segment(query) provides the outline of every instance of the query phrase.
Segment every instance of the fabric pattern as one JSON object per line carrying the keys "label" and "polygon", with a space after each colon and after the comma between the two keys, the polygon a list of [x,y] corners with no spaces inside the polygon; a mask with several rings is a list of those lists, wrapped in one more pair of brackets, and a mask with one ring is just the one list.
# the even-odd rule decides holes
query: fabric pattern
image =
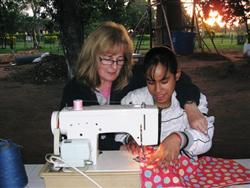
{"label": "fabric pattern", "polygon": [[220,158],[207,157],[209,156],[202,157],[195,161],[183,155],[180,155],[178,165],[170,165],[166,168],[156,168],[155,164],[151,165],[146,165],[146,159],[141,164],[141,188],[155,188],[172,187],[199,188],[222,187],[239,184],[242,184],[250,182],[250,169],[247,169],[240,164],[233,160],[229,160]]}

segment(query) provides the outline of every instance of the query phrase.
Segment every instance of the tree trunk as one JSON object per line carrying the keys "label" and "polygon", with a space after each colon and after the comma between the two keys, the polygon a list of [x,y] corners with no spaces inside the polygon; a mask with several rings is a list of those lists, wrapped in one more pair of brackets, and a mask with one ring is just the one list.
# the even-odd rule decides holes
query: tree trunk
{"label": "tree trunk", "polygon": [[169,45],[170,47],[170,39],[168,35],[167,28],[164,18],[164,14],[163,14],[161,6],[163,6],[164,9],[167,17],[169,27],[171,31],[171,32],[176,31],[180,31],[184,29],[183,27],[182,14],[181,8],[181,4],[180,0],[166,0],[168,1],[161,0],[157,0],[158,6],[157,5],[156,25],[156,41],[157,45]]}
{"label": "tree trunk", "polygon": [[80,11],[77,10],[79,10],[78,1],[74,0],[73,1],[65,0],[56,0],[55,2],[57,7],[58,7],[57,11],[58,11],[57,15],[58,15],[57,21],[58,21],[61,33],[61,42],[63,46],[65,55],[66,61],[68,64],[68,76],[71,77],[74,75],[74,66],[80,52],[82,44],[84,39],[83,28],[83,22],[81,19]]}
{"label": "tree trunk", "polygon": [[244,21],[246,27],[247,37],[247,43],[250,44],[250,30],[248,26],[248,20],[245,16]]}
{"label": "tree trunk", "polygon": [[183,31],[183,24],[182,13],[181,4],[180,0],[167,0],[165,4],[164,5],[166,11],[169,24],[169,26],[171,31]]}
{"label": "tree trunk", "polygon": [[38,17],[37,15],[39,11],[39,8],[35,5],[38,5],[33,1],[30,2],[32,12],[33,12],[32,28],[31,34],[33,39],[33,47],[34,49],[38,49],[39,48],[39,44],[40,40],[38,42],[37,35],[39,35],[37,31],[37,25]]}
{"label": "tree trunk", "polygon": [[38,49],[39,47],[39,43],[37,39],[37,34],[35,26],[36,27],[34,24],[34,28],[32,30],[33,46],[34,49]]}

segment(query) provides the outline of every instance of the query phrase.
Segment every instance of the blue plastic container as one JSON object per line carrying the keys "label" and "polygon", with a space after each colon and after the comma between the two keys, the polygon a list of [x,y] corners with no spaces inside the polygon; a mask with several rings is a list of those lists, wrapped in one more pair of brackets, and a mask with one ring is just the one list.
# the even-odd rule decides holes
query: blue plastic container
{"label": "blue plastic container", "polygon": [[174,48],[176,53],[180,55],[187,55],[192,54],[194,49],[195,43],[195,33],[191,32],[187,32],[177,31],[178,32],[173,32],[172,37]]}

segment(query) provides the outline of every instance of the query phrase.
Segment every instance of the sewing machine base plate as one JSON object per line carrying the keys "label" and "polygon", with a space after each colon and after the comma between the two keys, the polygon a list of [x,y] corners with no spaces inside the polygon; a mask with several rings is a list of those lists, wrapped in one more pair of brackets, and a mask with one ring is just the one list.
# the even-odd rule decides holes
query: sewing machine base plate
{"label": "sewing machine base plate", "polygon": [[[124,188],[131,187],[140,187],[140,176],[139,163],[134,160],[132,155],[127,152],[121,151],[105,151],[99,156],[98,160],[98,164],[95,166],[90,166],[88,170],[85,173],[103,187],[115,188],[120,187]],[[40,171],[40,175],[44,180],[46,188],[50,188],[59,187],[63,188],[70,187],[78,188],[83,187],[96,187],[95,185],[82,175],[74,171],[70,171],[64,172],[66,171],[55,172],[50,169],[50,164],[46,163]]]}

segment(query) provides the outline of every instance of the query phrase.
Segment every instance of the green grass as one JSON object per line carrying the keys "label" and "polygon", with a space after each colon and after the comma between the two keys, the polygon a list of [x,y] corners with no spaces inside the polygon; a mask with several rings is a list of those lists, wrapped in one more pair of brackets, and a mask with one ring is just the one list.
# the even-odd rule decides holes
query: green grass
{"label": "green grass", "polygon": [[[243,49],[243,45],[238,45],[236,39],[232,40],[228,38],[224,39],[219,38],[215,38],[214,41],[215,45],[218,50],[225,50],[229,49],[236,50],[241,50]],[[208,38],[207,38],[204,40],[207,45],[210,49],[214,49],[214,48],[210,39]],[[204,49],[206,49],[205,46]]]}
{"label": "green grass", "polygon": [[[241,50],[243,49],[243,45],[238,45],[236,39],[231,40],[230,38],[224,38],[223,40],[220,38],[215,38],[214,41],[216,46],[218,50],[225,50],[229,49],[236,50]],[[24,51],[31,50],[33,47],[33,43],[31,42],[25,42],[27,43],[21,42],[17,42],[15,46],[13,52],[8,45],[5,49],[0,46],[0,54],[7,53],[11,53],[20,51]],[[63,53],[61,46],[59,46],[58,42],[54,44],[46,44],[43,42],[40,43],[41,49],[38,50],[41,52],[49,52],[54,54],[58,54],[62,55]],[[149,37],[146,37],[146,39],[142,40],[140,48],[140,53],[143,53],[148,50],[150,46]],[[214,48],[209,38],[204,39],[204,40],[208,47],[213,51],[214,51]],[[137,37],[134,41],[134,45],[136,48],[136,46],[138,39]],[[195,46],[195,50],[199,50],[198,47],[197,43]],[[204,49],[207,50],[207,49],[204,45]]]}
{"label": "green grass", "polygon": [[[31,42],[25,42],[27,43],[21,42],[16,42],[15,46],[14,46],[13,50],[8,46],[5,47],[7,48],[2,48],[2,46],[0,46],[0,54],[7,53],[11,53],[15,52],[24,51],[32,50],[33,48],[33,43]],[[41,48],[38,50],[41,52],[49,52],[54,54],[58,54],[62,55],[63,53],[62,49],[59,45],[58,43],[52,44],[47,44],[43,42],[41,42],[40,45]]]}
{"label": "green grass", "polygon": [[[150,47],[150,41],[148,40],[142,40],[141,42],[140,49],[143,50],[148,50]],[[137,40],[135,40],[134,43],[134,48],[136,48],[136,45],[139,45]]]}
{"label": "green grass", "polygon": [[[236,39],[231,40],[230,38],[224,38],[224,39],[217,37],[219,38],[214,38],[214,42],[216,47],[219,51],[222,50],[243,50],[243,45],[238,45]],[[150,40],[143,40],[141,44],[140,51],[142,51],[144,52],[148,50],[150,46],[149,41]],[[214,47],[210,39],[209,38],[205,38],[204,41],[205,43],[211,51],[215,51]],[[198,48],[197,40],[195,44],[195,49],[193,50],[197,51],[201,49]],[[208,50],[204,44],[203,43],[203,47],[206,52]],[[134,46],[136,47],[137,41],[136,39],[134,42]]]}

